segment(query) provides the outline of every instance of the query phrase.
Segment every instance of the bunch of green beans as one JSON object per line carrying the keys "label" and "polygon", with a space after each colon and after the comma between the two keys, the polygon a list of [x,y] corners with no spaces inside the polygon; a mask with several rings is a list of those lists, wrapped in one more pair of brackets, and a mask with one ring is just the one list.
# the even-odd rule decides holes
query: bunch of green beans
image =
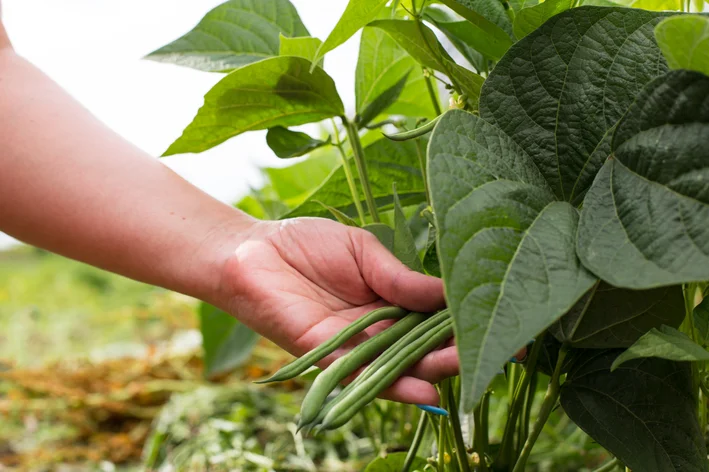
{"label": "bunch of green beans", "polygon": [[[396,307],[385,307],[374,310],[351,324],[329,340],[281,369],[268,379],[260,382],[282,381],[296,377],[341,346],[351,338],[376,322],[393,319],[398,321],[353,349],[335,361],[318,376],[303,400],[298,427],[308,431],[337,428],[345,424],[359,411],[393,383],[409,368],[452,336],[453,332],[452,323],[447,309],[432,315],[412,312]],[[342,381],[369,361],[373,361],[362,372],[333,399],[327,402],[328,397]]]}

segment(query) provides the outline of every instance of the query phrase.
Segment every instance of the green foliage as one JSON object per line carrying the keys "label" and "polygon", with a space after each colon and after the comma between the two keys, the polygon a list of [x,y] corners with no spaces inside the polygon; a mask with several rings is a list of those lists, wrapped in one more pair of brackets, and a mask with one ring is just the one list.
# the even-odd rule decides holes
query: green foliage
{"label": "green foliage", "polygon": [[418,254],[414,237],[412,233],[400,202],[396,189],[396,185],[394,185],[393,193],[394,199],[394,218],[395,222],[394,227],[393,252],[407,267],[418,272],[424,272],[423,266]]}
{"label": "green foliage", "polygon": [[552,17],[571,8],[576,0],[547,0],[542,3],[524,8],[517,12],[514,21],[514,32],[516,37],[520,39],[531,33]]}
{"label": "green foliage", "polygon": [[697,419],[696,410],[696,390],[693,390],[690,364],[652,358],[628,362],[613,372],[609,371],[611,365],[622,350],[587,350],[577,357],[574,365],[561,389],[561,404],[568,416],[585,431],[632,470],[647,472],[681,471],[706,472],[707,452]]}
{"label": "green foliage", "polygon": [[241,323],[234,317],[223,311],[206,303],[201,303],[199,310],[200,324],[203,342],[205,374],[207,378],[226,373],[244,364],[249,358],[252,350],[259,338],[257,334]]}
{"label": "green foliage", "polygon": [[598,174],[584,202],[578,238],[579,255],[587,268],[613,285],[638,289],[709,279],[709,193],[706,182],[709,177],[705,141],[709,131],[709,108],[697,105],[709,101],[709,77],[690,71],[673,71],[649,84],[637,98],[626,114],[613,136],[612,155]]}
{"label": "green foliage", "polygon": [[664,325],[659,328],[653,328],[647,332],[634,344],[616,358],[611,367],[611,371],[615,371],[618,367],[624,363],[634,359],[653,357],[675,361],[705,361],[709,360],[709,352],[691,340],[688,336],[673,328]]}
{"label": "green foliage", "polygon": [[309,73],[310,61],[292,55],[266,59],[238,69],[225,77],[206,94],[204,104],[193,121],[184,131],[181,137],[171,145],[164,155],[202,152],[246,131],[265,129],[277,126],[295,126],[344,114],[343,106],[333,81],[320,67]]}
{"label": "green foliage", "polygon": [[[405,462],[406,456],[406,452],[399,452],[397,453],[392,453],[388,454],[384,457],[378,457],[368,464],[364,472],[400,472]],[[413,462],[410,469],[411,471],[421,470],[428,464],[423,458],[416,457]]]}
{"label": "green foliage", "polygon": [[[313,62],[316,56],[318,49],[322,43],[318,38],[310,37],[299,37],[291,38],[281,34],[279,38],[280,43],[279,54],[281,56],[293,56],[305,58]],[[322,57],[317,63],[318,66],[322,68],[324,65],[324,60]]]}
{"label": "green foliage", "polygon": [[513,33],[512,22],[502,2],[491,0],[441,0],[441,2],[477,27],[482,29],[493,41],[501,41],[502,36],[500,32],[504,32],[508,37],[513,38]]}
{"label": "green foliage", "polygon": [[568,313],[549,329],[558,340],[576,348],[592,348],[596,349],[629,347],[650,329],[664,325],[679,327],[685,316],[682,288],[678,286],[665,287],[640,291],[620,289],[602,282],[591,291]]}
{"label": "green foliage", "polygon": [[684,15],[664,19],[655,29],[655,34],[658,43],[671,69],[685,69],[699,71],[709,76],[709,17],[696,15]]}
{"label": "green foliage", "polygon": [[281,126],[277,126],[269,129],[266,137],[266,141],[268,145],[279,158],[290,158],[303,156],[320,147],[330,144],[330,140],[324,141],[317,139],[311,137],[305,133],[292,131]]}
{"label": "green foliage", "polygon": [[705,297],[702,302],[693,309],[693,318],[694,324],[698,338],[698,342],[705,347],[709,345],[709,297]]}
{"label": "green foliage", "polygon": [[147,59],[189,67],[205,71],[226,72],[271,56],[277,56],[279,52],[279,36],[308,36],[308,32],[295,9],[288,0],[229,0],[209,12],[194,29],[175,41],[149,54]]}

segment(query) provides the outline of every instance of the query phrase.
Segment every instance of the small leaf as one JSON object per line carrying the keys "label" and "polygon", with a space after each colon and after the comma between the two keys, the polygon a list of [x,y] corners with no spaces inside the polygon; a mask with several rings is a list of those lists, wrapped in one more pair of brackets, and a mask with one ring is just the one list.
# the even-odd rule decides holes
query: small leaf
{"label": "small leaf", "polygon": [[591,437],[633,471],[652,472],[680,471],[687,472],[706,472],[707,453],[703,435],[698,424],[696,410],[697,400],[689,364],[654,358],[631,361],[612,373],[609,367],[622,350],[581,350],[575,360],[574,365],[561,388],[561,405],[569,417]]}
{"label": "small leaf", "polygon": [[409,226],[398,196],[396,189],[396,184],[393,184],[394,208],[394,218],[395,222],[394,233],[394,248],[393,252],[396,257],[412,270],[423,273],[423,267],[419,258],[414,237]]}
{"label": "small leaf", "polygon": [[266,138],[267,143],[271,150],[280,158],[290,158],[302,156],[320,147],[330,144],[330,140],[326,141],[315,139],[302,132],[296,132],[280,126],[269,129]]}
{"label": "small leaf", "polygon": [[655,27],[655,34],[658,44],[664,55],[671,69],[683,69],[694,70],[709,75],[709,17],[697,15],[683,15],[665,19]]}
{"label": "small leaf", "polygon": [[175,64],[205,71],[224,72],[279,54],[279,35],[292,36],[305,36],[309,34],[292,4],[287,0],[230,0],[209,11],[193,30],[175,41],[149,54],[146,58],[155,61]]}
{"label": "small leaf", "polygon": [[322,57],[328,52],[334,49],[345,42],[359,30],[376,18],[381,9],[385,6],[388,0],[350,0],[345,10],[334,28],[328,37],[318,50],[316,57],[318,58]]}
{"label": "small leaf", "polygon": [[204,353],[205,377],[209,378],[225,373],[242,365],[249,359],[253,348],[260,338],[257,334],[224,311],[205,303],[200,303],[199,312]]}
{"label": "small leaf", "polygon": [[440,262],[439,262],[435,240],[435,229],[431,227],[430,231],[434,234],[434,240],[428,244],[422,263],[426,273],[435,277],[441,278]]}
{"label": "small leaf", "polygon": [[484,20],[481,25],[476,24],[469,21],[452,21],[446,18],[445,12],[436,8],[426,8],[426,18],[434,24],[451,42],[471,64],[477,67],[480,60],[475,56],[480,54],[494,60],[499,60],[512,45],[512,41],[507,33],[495,25]]}
{"label": "small leaf", "polygon": [[[406,452],[399,452],[395,453],[390,453],[383,457],[378,457],[368,464],[364,472],[399,472],[402,470],[407,454]],[[414,471],[424,470],[424,468],[427,464],[426,460],[420,457],[416,457],[413,461],[409,470]]]}
{"label": "small leaf", "polygon": [[592,348],[596,349],[629,347],[650,329],[665,325],[679,327],[685,316],[682,287],[674,286],[640,291],[634,290],[620,289],[601,282],[596,289],[591,291],[561,319],[549,328],[560,341],[576,348]]}
{"label": "small leaf", "polygon": [[381,223],[374,223],[363,226],[363,230],[364,229],[375,235],[382,245],[386,247],[390,252],[394,253],[394,230],[390,227],[385,224]]}
{"label": "small leaf", "polygon": [[693,309],[693,318],[696,331],[699,338],[698,341],[705,346],[709,345],[709,296],[705,296],[702,302]]}
{"label": "small leaf", "polygon": [[193,121],[183,132],[182,136],[175,141],[163,155],[168,156],[173,154],[202,152],[246,131],[266,129],[278,126],[294,126],[309,123],[344,114],[344,108],[333,81],[321,68],[316,68],[313,73],[309,73],[310,61],[299,57],[282,56],[263,60],[235,70],[220,81],[206,94],[204,104]]}
{"label": "small leaf", "polygon": [[353,219],[344,213],[337,209],[327,205],[319,201],[314,201],[320,204],[324,208],[329,211],[332,216],[339,222],[348,226],[355,227],[360,227],[360,225]]}
{"label": "small leaf", "polygon": [[[292,56],[301,57],[313,62],[315,58],[318,49],[322,43],[318,38],[310,37],[299,37],[291,38],[281,34],[279,39],[280,43],[279,56]],[[320,68],[324,67],[324,59],[320,59],[317,63]]]}
{"label": "small leaf", "polygon": [[636,99],[617,128],[612,141],[613,154],[598,174],[584,201],[578,236],[578,252],[586,267],[604,280],[618,287],[640,289],[709,279],[709,155],[705,140],[709,133],[709,77],[694,71],[672,71],[650,83]]}
{"label": "small leaf", "polygon": [[659,329],[653,328],[645,334],[634,344],[628,348],[620,355],[616,358],[611,367],[611,371],[615,371],[619,366],[629,361],[634,359],[654,357],[675,361],[704,361],[709,360],[709,353],[703,348],[695,343],[686,335],[673,328],[663,325]]}
{"label": "small leaf", "polygon": [[[397,143],[382,138],[372,144],[364,148],[368,169],[368,175],[374,198],[379,206],[393,203],[391,182],[396,182],[399,195],[404,206],[425,202],[425,187],[419,166],[417,150],[414,142]],[[355,215],[355,209],[344,169],[340,166],[299,206],[284,217],[311,216],[326,217],[330,214],[316,200],[333,207],[349,215]],[[355,176],[355,184],[359,185],[359,178]],[[349,166],[355,165],[351,161]]]}
{"label": "small leaf", "polygon": [[383,92],[378,96],[359,114],[358,114],[356,119],[358,127],[364,127],[368,124],[381,113],[385,111],[396,102],[406,86],[410,72],[407,72],[401,79]]}
{"label": "small leaf", "polygon": [[529,7],[523,9],[517,12],[514,21],[514,32],[517,38],[521,39],[537,29],[550,18],[562,12],[567,10],[573,6],[576,0],[547,0],[542,3]]}
{"label": "small leaf", "polygon": [[417,117],[435,117],[435,111],[430,100],[421,99],[428,94],[424,77],[421,68],[415,60],[405,51],[385,32],[375,28],[367,27],[362,30],[355,80],[356,112],[361,115],[380,96],[397,85],[404,76],[408,77],[405,87],[397,99],[388,109],[388,113]]}

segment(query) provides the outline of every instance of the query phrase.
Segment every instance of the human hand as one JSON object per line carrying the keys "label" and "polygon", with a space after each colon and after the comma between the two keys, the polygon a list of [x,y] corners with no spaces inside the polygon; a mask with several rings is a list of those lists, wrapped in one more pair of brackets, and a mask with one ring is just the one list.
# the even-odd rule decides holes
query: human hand
{"label": "human hand", "polygon": [[[227,309],[250,327],[295,355],[301,355],[321,344],[359,317],[377,307],[392,304],[414,311],[431,312],[444,307],[443,285],[439,279],[411,271],[398,260],[369,232],[325,219],[300,218],[278,222],[257,222],[227,262],[222,279],[222,289],[225,293]],[[382,394],[383,398],[409,403],[438,405],[438,394],[432,384],[459,372],[457,354],[452,343],[432,352]],[[374,325],[346,345],[351,347],[389,326],[392,322],[382,322]],[[319,363],[320,368],[328,365],[344,352],[339,350]]]}

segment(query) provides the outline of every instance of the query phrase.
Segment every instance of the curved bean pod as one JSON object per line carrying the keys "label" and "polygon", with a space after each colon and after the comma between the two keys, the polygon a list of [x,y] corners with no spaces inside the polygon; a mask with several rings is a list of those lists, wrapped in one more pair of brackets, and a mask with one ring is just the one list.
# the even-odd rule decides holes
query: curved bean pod
{"label": "curved bean pod", "polygon": [[438,116],[418,128],[411,130],[391,135],[384,134],[389,139],[395,141],[404,141],[417,138],[431,132],[440,118],[440,116]]}
{"label": "curved bean pod", "polygon": [[399,307],[389,306],[373,310],[349,325],[327,341],[309,352],[280,369],[269,378],[257,381],[254,383],[265,383],[288,380],[293,378],[299,375],[319,361],[330,354],[355,335],[377,322],[389,319],[398,319],[403,317],[409,312]]}

